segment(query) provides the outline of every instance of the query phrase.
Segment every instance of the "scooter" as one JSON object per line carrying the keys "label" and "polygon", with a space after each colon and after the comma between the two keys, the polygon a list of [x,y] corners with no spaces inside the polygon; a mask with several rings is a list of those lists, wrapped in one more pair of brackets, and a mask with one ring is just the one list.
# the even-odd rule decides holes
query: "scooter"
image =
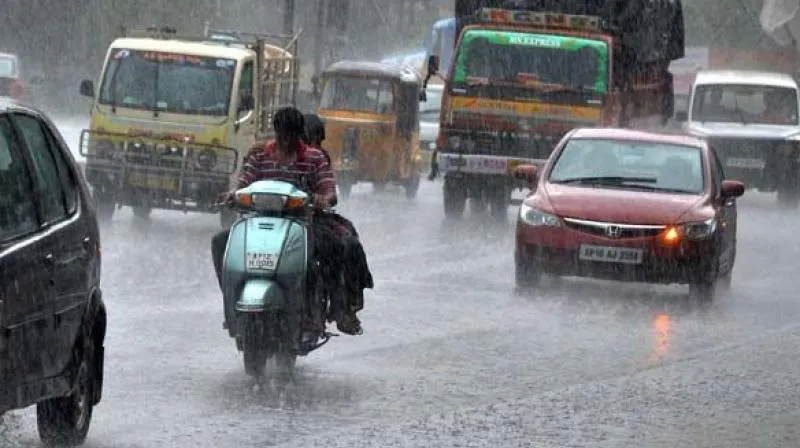
{"label": "scooter", "polygon": [[323,331],[307,331],[305,324],[309,320],[319,328],[325,328],[330,294],[323,281],[321,264],[313,257],[313,233],[310,226],[315,214],[310,196],[290,183],[270,180],[256,182],[235,192],[234,197],[226,203],[239,214],[232,225],[224,257],[222,272],[225,324],[230,336],[235,338],[238,350],[243,352],[245,372],[256,379],[263,377],[268,359],[274,358],[280,373],[293,375],[297,356],[304,356],[326,344],[334,334]]}

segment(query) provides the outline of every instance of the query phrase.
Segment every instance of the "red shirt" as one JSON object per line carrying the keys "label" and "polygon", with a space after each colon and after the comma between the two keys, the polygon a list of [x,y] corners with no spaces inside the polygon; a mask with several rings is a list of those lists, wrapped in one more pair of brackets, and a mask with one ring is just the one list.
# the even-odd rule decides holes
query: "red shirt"
{"label": "red shirt", "polygon": [[336,202],[336,183],[334,174],[324,153],[318,149],[306,145],[300,141],[297,151],[295,161],[281,164],[276,142],[272,140],[266,144],[262,150],[256,149],[249,152],[244,161],[239,177],[237,189],[246,187],[252,183],[261,180],[277,180],[291,183],[300,188],[307,189],[311,177],[317,180],[307,193],[324,195],[332,194],[334,203]]}

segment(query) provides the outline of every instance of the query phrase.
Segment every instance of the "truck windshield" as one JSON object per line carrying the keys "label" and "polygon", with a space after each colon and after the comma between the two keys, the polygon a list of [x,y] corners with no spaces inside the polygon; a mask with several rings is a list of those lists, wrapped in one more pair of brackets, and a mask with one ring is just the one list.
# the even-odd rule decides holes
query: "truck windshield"
{"label": "truck windshield", "polygon": [[542,34],[488,30],[468,30],[464,34],[456,59],[453,82],[466,84],[486,82],[505,82],[526,86],[548,88],[556,86],[606,93],[608,82],[608,43],[599,40]]}
{"label": "truck windshield", "polygon": [[99,100],[100,104],[136,109],[159,111],[181,114],[216,116],[227,116],[235,68],[235,60],[151,51],[140,51],[116,48],[112,50],[103,79]]}
{"label": "truck windshield", "polygon": [[388,80],[382,80],[351,76],[329,78],[326,82],[320,100],[320,109],[333,109],[384,114],[392,113],[394,100],[392,90],[392,83]]}
{"label": "truck windshield", "polygon": [[718,84],[720,85],[700,85],[695,88],[691,120],[703,122],[720,122],[790,125],[798,125],[798,105],[797,92],[794,88],[759,85]]}

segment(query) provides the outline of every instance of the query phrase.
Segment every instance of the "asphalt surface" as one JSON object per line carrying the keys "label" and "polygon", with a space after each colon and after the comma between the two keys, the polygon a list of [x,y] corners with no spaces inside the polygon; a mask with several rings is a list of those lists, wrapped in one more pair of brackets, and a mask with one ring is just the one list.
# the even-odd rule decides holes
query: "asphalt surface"
{"label": "asphalt surface", "polygon": [[[479,447],[800,447],[800,361],[800,305],[796,279],[800,247],[795,236],[799,213],[779,211],[774,196],[749,192],[740,202],[739,245],[732,292],[706,307],[689,302],[686,288],[566,279],[539,297],[520,297],[513,292],[513,220],[516,207],[509,207],[508,223],[499,226],[478,218],[445,223],[441,205],[441,183],[425,182],[416,201],[408,201],[398,188],[375,194],[369,185],[360,186],[340,211],[353,219],[361,234],[376,280],[376,288],[367,292],[363,336],[342,336],[298,362],[298,381],[284,390],[273,386],[254,392],[232,340],[223,332],[221,303],[209,257],[209,239],[217,229],[216,216],[155,211],[149,224],[137,223],[129,209],[123,209],[103,231],[103,290],[109,310],[104,399],[96,409],[87,447]],[[33,408],[8,414],[0,428],[0,446],[37,446]]]}

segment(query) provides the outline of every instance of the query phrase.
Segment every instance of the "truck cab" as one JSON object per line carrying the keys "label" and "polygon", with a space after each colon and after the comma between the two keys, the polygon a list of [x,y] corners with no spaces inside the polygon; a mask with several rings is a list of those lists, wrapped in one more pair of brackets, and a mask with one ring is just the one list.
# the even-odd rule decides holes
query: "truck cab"
{"label": "truck cab", "polygon": [[[445,81],[433,170],[444,175],[444,211],[448,217],[461,217],[468,199],[473,211],[490,207],[497,218],[505,217],[512,192],[518,185],[511,174],[519,164],[543,164],[563,135],[575,127],[603,125],[617,126],[664,124],[673,114],[672,77],[668,70],[669,61],[683,56],[682,17],[679,4],[668,11],[648,10],[623,23],[610,7],[595,4],[576,6],[562,2],[479,0],[458,0],[456,4],[456,28],[458,37],[449,68],[439,68],[440,60],[436,55],[429,56],[427,83],[434,75]],[[644,43],[630,44],[635,36],[654,33],[648,24],[664,22],[669,29]]]}
{"label": "truck cab", "polygon": [[81,135],[80,152],[86,159],[86,176],[93,189],[101,219],[110,219],[117,207],[131,206],[136,216],[146,218],[154,208],[215,213],[214,203],[218,194],[229,189],[234,181],[236,170],[249,149],[271,132],[269,117],[278,104],[294,103],[297,83],[296,38],[281,36],[251,35],[227,31],[207,30],[203,36],[181,36],[171,28],[125,31],[109,45],[106,60],[96,82],[84,79],[80,87],[81,94],[92,99],[90,126]]}
{"label": "truck cab", "polygon": [[744,181],[749,187],[768,192],[776,192],[780,203],[793,207],[800,205],[800,129],[800,102],[798,95],[798,84],[789,74],[774,72],[746,70],[705,70],[698,73],[692,86],[689,111],[675,114],[686,132],[706,138],[716,150],[726,171],[726,176]]}

